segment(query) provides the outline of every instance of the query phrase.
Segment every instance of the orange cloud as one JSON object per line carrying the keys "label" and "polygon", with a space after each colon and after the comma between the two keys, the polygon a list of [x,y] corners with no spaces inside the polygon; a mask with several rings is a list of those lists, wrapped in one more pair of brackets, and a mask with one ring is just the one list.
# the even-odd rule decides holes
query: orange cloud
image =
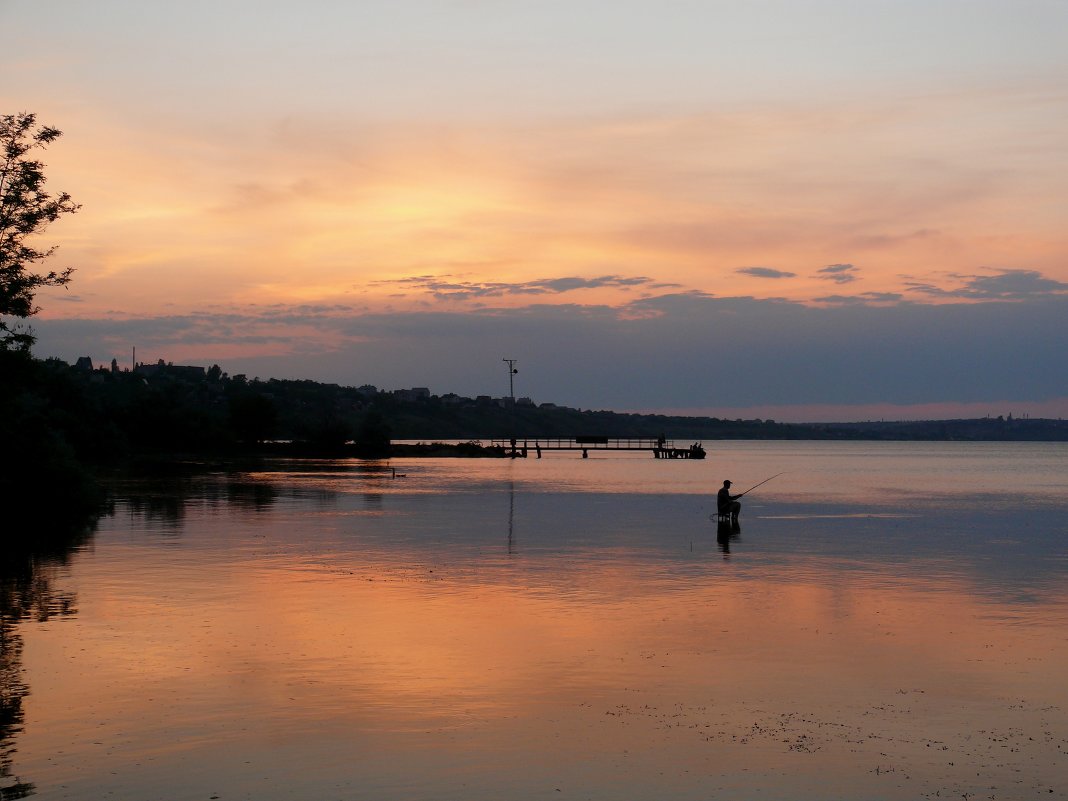
{"label": "orange cloud", "polygon": [[[1067,247],[1058,215],[1052,213],[1049,175],[1063,175],[1068,167],[1055,151],[1012,147],[1012,129],[994,129],[987,140],[964,141],[938,130],[956,115],[983,109],[992,98],[959,95],[849,109],[818,107],[580,119],[557,123],[363,125],[354,118],[320,131],[312,120],[255,126],[233,142],[233,131],[196,128],[120,130],[80,115],[63,123],[68,133],[49,154],[52,182],[73,194],[84,210],[49,233],[62,245],[61,260],[79,268],[75,282],[88,307],[147,311],[196,308],[208,297],[228,303],[361,301],[382,307],[444,301],[430,293],[393,297],[388,282],[420,275],[479,284],[631,275],[713,293],[811,300],[826,294],[825,265],[857,265],[850,292],[891,294],[918,280],[943,286],[945,272],[972,273],[981,266],[1035,270],[1055,280],[1068,280]],[[619,304],[630,297],[617,285],[584,288],[582,302]],[[755,264],[792,279],[772,282],[747,266]],[[1022,114],[1034,98],[1013,99]]]}

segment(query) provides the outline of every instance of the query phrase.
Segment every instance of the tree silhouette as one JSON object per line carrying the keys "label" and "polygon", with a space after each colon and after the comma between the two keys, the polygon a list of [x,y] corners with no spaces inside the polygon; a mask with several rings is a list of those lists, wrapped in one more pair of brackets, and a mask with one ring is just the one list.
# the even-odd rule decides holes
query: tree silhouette
{"label": "tree silhouette", "polygon": [[28,350],[34,340],[32,332],[19,324],[9,325],[4,316],[27,318],[39,310],[34,304],[35,293],[40,287],[66,285],[74,269],[35,272],[34,268],[54,253],[56,246],[40,250],[28,243],[29,238],[42,232],[61,215],[76,212],[79,207],[65,191],[53,197],[45,189],[44,164],[28,155],[35,149],[45,147],[62,135],[57,128],[36,125],[36,114],[24,113],[0,116],[0,268],[0,350]]}
{"label": "tree silhouette", "polygon": [[229,409],[230,427],[240,442],[252,444],[271,438],[274,434],[277,426],[277,410],[272,400],[265,396],[246,392],[231,396],[229,400]]}
{"label": "tree silhouette", "polygon": [[386,456],[390,453],[391,437],[390,427],[381,411],[375,408],[370,408],[365,414],[358,430],[356,443],[358,452],[363,456],[370,458],[381,458]]}

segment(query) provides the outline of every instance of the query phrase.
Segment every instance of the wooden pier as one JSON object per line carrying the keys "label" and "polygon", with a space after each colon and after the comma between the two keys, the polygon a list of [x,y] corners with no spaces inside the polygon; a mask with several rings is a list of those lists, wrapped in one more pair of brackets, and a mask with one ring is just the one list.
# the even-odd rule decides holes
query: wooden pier
{"label": "wooden pier", "polygon": [[604,436],[578,436],[573,438],[534,438],[496,439],[492,440],[492,446],[502,448],[513,458],[527,458],[532,451],[540,459],[544,451],[581,451],[582,458],[589,458],[589,451],[641,451],[650,452],[656,459],[705,459],[706,450],[697,442],[685,447],[679,447],[663,438],[612,438]]}

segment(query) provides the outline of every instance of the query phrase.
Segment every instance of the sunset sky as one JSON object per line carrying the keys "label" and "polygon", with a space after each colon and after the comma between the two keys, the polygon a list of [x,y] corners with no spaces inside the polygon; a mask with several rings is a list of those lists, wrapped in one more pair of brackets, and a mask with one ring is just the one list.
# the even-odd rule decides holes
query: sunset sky
{"label": "sunset sky", "polygon": [[0,0],[0,114],[30,111],[65,133],[44,155],[52,191],[66,190],[84,207],[45,234],[61,246],[53,264],[77,268],[70,288],[41,292],[36,355],[129,364],[135,345],[138,360],[221,366],[230,373],[472,394],[508,394],[505,358],[518,359],[516,394],[572,406],[804,420],[1013,415],[1068,417],[1068,4],[1061,0],[775,0],[499,2],[484,0],[122,2],[118,0]]}

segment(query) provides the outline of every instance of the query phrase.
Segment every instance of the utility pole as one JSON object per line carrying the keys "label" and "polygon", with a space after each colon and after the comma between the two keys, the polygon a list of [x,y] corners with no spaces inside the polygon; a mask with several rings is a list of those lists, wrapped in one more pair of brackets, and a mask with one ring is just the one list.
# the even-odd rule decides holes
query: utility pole
{"label": "utility pole", "polygon": [[514,410],[515,405],[514,384],[514,375],[518,373],[518,371],[514,366],[517,361],[516,359],[508,359],[506,358],[501,360],[508,364],[510,395],[511,403]]}
{"label": "utility pole", "polygon": [[512,422],[513,428],[511,440],[512,451],[511,455],[514,459],[517,455],[516,424],[516,411],[514,389],[514,375],[519,372],[515,367],[516,359],[511,359],[505,358],[501,360],[508,364],[510,396]]}

